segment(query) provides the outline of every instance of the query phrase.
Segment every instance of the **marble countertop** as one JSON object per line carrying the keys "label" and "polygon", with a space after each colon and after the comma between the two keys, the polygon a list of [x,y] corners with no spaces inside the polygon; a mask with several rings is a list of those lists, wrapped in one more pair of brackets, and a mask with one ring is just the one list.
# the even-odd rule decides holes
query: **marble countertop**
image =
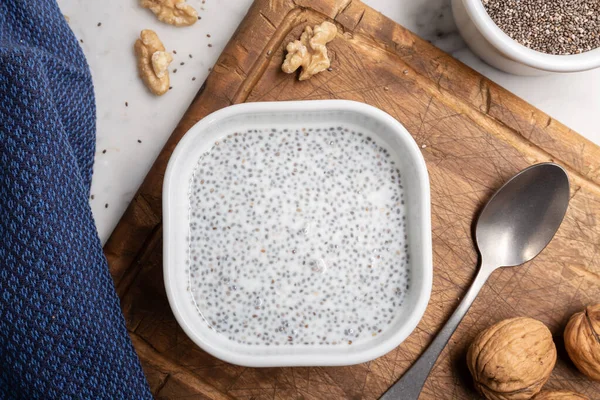
{"label": "marble countertop", "polygon": [[[188,0],[198,11],[201,18],[193,27],[177,28],[159,22],[150,11],[140,8],[137,0],[57,0],[87,56],[94,80],[97,105],[97,145],[91,197],[90,201],[100,237],[105,243],[164,144],[202,84],[219,55],[245,14],[253,0]],[[600,108],[600,69],[575,74],[553,75],[542,77],[519,77],[506,74],[486,65],[469,51],[457,32],[453,19],[449,0],[362,0],[367,4],[419,35],[596,143],[600,144],[600,131],[597,127]],[[138,79],[132,46],[142,29],[153,29],[158,33],[168,50],[175,52],[171,72],[172,90],[162,97],[153,97]]]}

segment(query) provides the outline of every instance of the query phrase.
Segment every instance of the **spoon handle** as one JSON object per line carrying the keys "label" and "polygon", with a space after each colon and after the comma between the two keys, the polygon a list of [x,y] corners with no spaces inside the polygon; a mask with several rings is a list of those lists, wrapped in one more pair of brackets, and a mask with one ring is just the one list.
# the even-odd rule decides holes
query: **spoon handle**
{"label": "spoon handle", "polygon": [[469,290],[455,311],[426,350],[404,375],[379,399],[382,400],[417,400],[427,378],[437,359],[473,302],[476,297],[493,270],[492,268],[485,268],[481,267]]}

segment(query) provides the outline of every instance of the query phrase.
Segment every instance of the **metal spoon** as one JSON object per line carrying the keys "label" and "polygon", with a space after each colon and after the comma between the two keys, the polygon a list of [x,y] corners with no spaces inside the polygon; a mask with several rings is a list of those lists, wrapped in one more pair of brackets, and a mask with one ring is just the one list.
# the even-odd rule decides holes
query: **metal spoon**
{"label": "metal spoon", "polygon": [[560,225],[566,212],[569,200],[569,182],[567,174],[563,168],[553,163],[542,163],[530,167],[520,172],[503,185],[492,197],[482,211],[478,219],[475,235],[481,258],[479,271],[471,287],[458,307],[427,349],[405,374],[379,400],[408,400],[417,399],[430,372],[440,354],[486,281],[494,270],[503,266],[517,266],[534,258],[544,249],[554,236]]}

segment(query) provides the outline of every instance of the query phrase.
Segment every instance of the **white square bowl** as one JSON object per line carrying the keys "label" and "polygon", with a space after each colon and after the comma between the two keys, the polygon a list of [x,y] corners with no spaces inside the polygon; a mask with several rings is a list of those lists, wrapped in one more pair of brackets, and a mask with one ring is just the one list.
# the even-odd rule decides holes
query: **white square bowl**
{"label": "white square bowl", "polygon": [[[369,361],[387,353],[404,341],[417,325],[424,313],[430,296],[432,283],[432,254],[429,181],[426,166],[419,147],[404,127],[387,113],[366,104],[342,100],[323,100],[318,101],[249,103],[231,106],[205,117],[188,131],[177,146],[170,159],[166,172],[163,190],[164,277],[167,295],[175,317],[188,336],[200,347],[217,358],[234,364],[253,367],[296,366],[319,366],[350,365]],[[399,312],[392,323],[380,336],[352,346],[329,346],[296,344],[292,346],[249,346],[232,341],[210,329],[196,308],[189,289],[188,265],[189,205],[188,190],[194,169],[200,157],[217,141],[231,133],[250,129],[320,127],[330,127],[333,123],[353,127],[384,142],[389,147],[401,173],[406,197],[408,246],[411,259],[409,273],[411,283]]]}

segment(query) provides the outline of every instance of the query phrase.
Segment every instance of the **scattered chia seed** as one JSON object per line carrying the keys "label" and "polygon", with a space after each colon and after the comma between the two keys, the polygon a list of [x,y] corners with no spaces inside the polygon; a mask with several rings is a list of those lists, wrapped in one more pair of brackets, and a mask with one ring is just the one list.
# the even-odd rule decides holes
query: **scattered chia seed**
{"label": "scattered chia seed", "polygon": [[209,34],[205,35],[209,38],[212,36]]}
{"label": "scattered chia seed", "polygon": [[173,54],[175,54],[176,56],[177,52],[176,50],[175,50],[173,50]]}
{"label": "scattered chia seed", "polygon": [[105,208],[108,208],[109,204],[107,202],[105,205]]}
{"label": "scattered chia seed", "polygon": [[482,0],[484,7],[496,25],[510,37],[523,45],[540,52],[557,55],[565,55],[582,53],[600,47],[600,0]]}
{"label": "scattered chia seed", "polygon": [[208,47],[212,47],[212,43],[211,45],[209,42]]}
{"label": "scattered chia seed", "polygon": [[189,225],[188,272],[191,300],[210,328],[232,341],[247,345],[297,346],[310,343],[325,346],[346,346],[372,340],[395,323],[409,283],[409,259],[406,228],[406,209],[400,172],[390,150],[374,138],[342,126],[327,129],[254,129],[236,132],[221,138],[198,161],[189,185]]}
{"label": "scattered chia seed", "polygon": [[192,54],[189,54],[189,57],[190,59],[193,58]]}
{"label": "scattered chia seed", "polygon": [[184,62],[180,62],[180,64],[182,67],[185,63]]}
{"label": "scattered chia seed", "polygon": [[137,141],[138,143],[142,143],[142,142],[139,138]]}
{"label": "scattered chia seed", "polygon": [[177,69],[175,69],[174,68],[173,73],[176,73],[177,71]]}
{"label": "scattered chia seed", "polygon": [[107,150],[105,148],[102,152],[102,154],[106,154]]}
{"label": "scattered chia seed", "polygon": [[98,22],[97,26],[99,27],[103,24],[101,22]]}
{"label": "scattered chia seed", "polygon": [[196,79],[196,77],[192,77],[192,81],[195,81]]}

